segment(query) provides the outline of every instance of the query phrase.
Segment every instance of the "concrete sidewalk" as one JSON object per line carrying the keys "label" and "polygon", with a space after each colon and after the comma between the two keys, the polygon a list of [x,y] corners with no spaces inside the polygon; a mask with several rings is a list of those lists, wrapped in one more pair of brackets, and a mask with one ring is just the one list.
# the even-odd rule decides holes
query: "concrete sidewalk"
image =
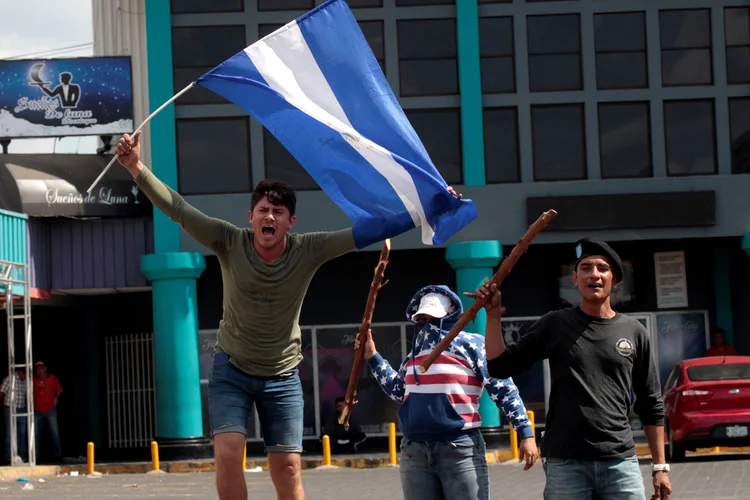
{"label": "concrete sidewalk", "polygon": [[[15,479],[21,477],[31,478],[64,475],[76,472],[80,475],[85,475],[87,471],[86,463],[75,465],[24,467],[0,467],[0,478],[7,479]],[[390,466],[388,453],[376,454],[337,456],[332,456],[331,465],[336,467],[364,469]],[[160,471],[168,473],[211,472],[216,471],[213,459],[206,460],[165,462],[160,463]],[[142,474],[152,472],[152,462],[134,462],[132,463],[107,463],[95,464],[95,472],[102,474]],[[507,462],[513,459],[509,449],[502,449],[487,452],[487,461],[491,464]],[[744,448],[716,448],[700,449],[695,452],[688,452],[687,455],[722,453],[750,453],[750,447]],[[303,455],[302,462],[302,469],[313,469],[323,466],[323,457],[319,455]],[[268,470],[266,458],[259,458],[247,457],[247,471],[262,470]],[[647,445],[638,444],[636,448],[637,455],[644,459],[650,457],[650,451]]]}

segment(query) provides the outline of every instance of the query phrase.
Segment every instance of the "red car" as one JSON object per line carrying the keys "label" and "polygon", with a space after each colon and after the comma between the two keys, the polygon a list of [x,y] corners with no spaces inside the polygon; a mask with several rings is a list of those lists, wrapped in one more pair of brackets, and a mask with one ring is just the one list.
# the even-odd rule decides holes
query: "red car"
{"label": "red car", "polygon": [[664,384],[665,422],[668,459],[674,463],[684,459],[686,451],[717,446],[737,447],[750,445],[750,356],[718,356],[685,360],[677,363],[668,376]]}

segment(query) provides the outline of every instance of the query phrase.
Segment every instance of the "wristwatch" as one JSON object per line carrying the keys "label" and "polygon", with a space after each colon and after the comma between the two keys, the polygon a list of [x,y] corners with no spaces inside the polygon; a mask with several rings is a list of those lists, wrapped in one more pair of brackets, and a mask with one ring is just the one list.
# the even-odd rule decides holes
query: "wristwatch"
{"label": "wristwatch", "polygon": [[652,475],[657,472],[661,472],[661,471],[665,472],[669,472],[670,470],[670,465],[668,464],[652,464],[651,467]]}

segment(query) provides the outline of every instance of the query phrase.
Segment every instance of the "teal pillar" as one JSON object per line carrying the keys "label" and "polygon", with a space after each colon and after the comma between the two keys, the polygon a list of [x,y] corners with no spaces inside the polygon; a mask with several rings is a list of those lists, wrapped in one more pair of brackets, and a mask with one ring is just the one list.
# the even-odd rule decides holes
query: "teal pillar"
{"label": "teal pillar", "polygon": [[141,260],[141,270],[152,283],[154,319],[154,364],[157,425],[157,436],[161,438],[178,439],[202,437],[203,433],[197,329],[197,319],[196,280],[205,268],[205,258],[199,253],[176,252],[144,255]]}
{"label": "teal pillar", "polygon": [[484,186],[486,182],[485,169],[482,100],[478,15],[478,0],[461,0],[456,2],[457,16],[457,33],[458,69],[461,111],[461,124],[463,167],[463,184],[469,186]]}
{"label": "teal pillar", "polygon": [[[499,263],[502,257],[502,248],[499,241],[472,241],[449,244],[446,250],[446,259],[457,272],[457,292],[466,308],[473,304],[473,299],[463,296],[463,292],[473,292],[478,286],[484,282],[484,278],[491,278],[494,273],[494,269]],[[500,411],[490,398],[487,392],[483,391],[480,401],[480,414],[482,421],[482,427],[500,427]],[[485,335],[486,319],[486,312],[482,308],[474,320],[464,329],[469,332]]]}
{"label": "teal pillar", "polygon": [[750,255],[750,232],[747,232],[744,236],[744,237],[741,243],[741,246],[744,252],[748,254],[749,257]]}
{"label": "teal pillar", "polygon": [[733,334],[733,318],[731,288],[731,279],[730,270],[729,253],[726,248],[716,248],[714,251],[714,283],[716,314],[716,325],[725,331],[725,341],[730,344],[734,343]]}

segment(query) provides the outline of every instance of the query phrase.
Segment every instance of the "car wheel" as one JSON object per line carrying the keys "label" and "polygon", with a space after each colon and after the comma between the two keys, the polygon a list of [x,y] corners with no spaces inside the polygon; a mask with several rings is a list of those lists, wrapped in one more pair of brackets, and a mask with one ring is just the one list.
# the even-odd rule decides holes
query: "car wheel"
{"label": "car wheel", "polygon": [[668,457],[671,462],[680,462],[685,460],[685,449],[675,443],[673,431],[669,430],[668,449],[669,450]]}

